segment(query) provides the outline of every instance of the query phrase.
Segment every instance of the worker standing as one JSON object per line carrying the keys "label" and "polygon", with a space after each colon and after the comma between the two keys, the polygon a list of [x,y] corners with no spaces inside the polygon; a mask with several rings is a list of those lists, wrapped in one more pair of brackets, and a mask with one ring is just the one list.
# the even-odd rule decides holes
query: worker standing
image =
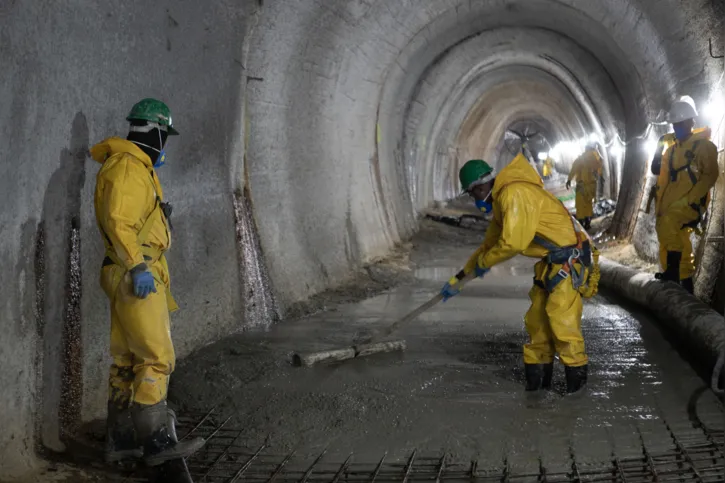
{"label": "worker standing", "polygon": [[95,208],[97,222],[106,250],[101,271],[101,285],[110,302],[111,316],[110,351],[113,359],[109,379],[108,428],[105,457],[108,462],[143,456],[146,465],[155,466],[167,461],[189,456],[205,443],[201,438],[177,443],[172,437],[166,400],[169,377],[175,365],[175,354],[171,338],[169,312],[178,309],[169,291],[170,281],[167,264],[164,254],[170,247],[170,205],[164,203],[162,190],[156,170],[164,164],[167,135],[176,135],[169,109],[163,102],[153,99],[144,99],[133,106],[127,118],[130,124],[127,140],[112,136],[91,148],[91,156],[102,165],[96,179]]}
{"label": "worker standing", "polygon": [[710,129],[703,129],[693,132],[695,119],[698,115],[694,102],[690,97],[685,96],[673,103],[669,115],[669,119],[673,126],[674,138],[662,155],[658,174],[656,202],[656,230],[660,248],[660,255],[663,272],[656,274],[657,279],[679,283],[690,293],[694,292],[693,276],[696,268],[690,237],[691,233],[697,228],[706,212],[709,202],[709,193],[718,178],[717,148],[710,140]]}
{"label": "worker standing", "polygon": [[542,174],[544,179],[547,180],[550,178],[553,173],[553,161],[551,157],[547,156],[543,163],[542,170]]}
{"label": "worker standing", "polygon": [[521,153],[513,161],[498,174],[483,160],[471,160],[464,165],[459,174],[463,190],[475,198],[476,206],[484,212],[493,212],[493,219],[487,230],[483,243],[460,272],[445,284],[441,291],[445,301],[458,294],[460,281],[470,274],[482,277],[494,266],[520,254],[541,259],[535,266],[534,285],[529,293],[531,305],[525,317],[525,323],[530,339],[523,349],[527,392],[551,388],[554,357],[557,352],[565,368],[567,393],[575,393],[582,389],[587,382],[588,360],[581,330],[582,296],[591,297],[596,293],[599,278],[598,265],[598,254],[585,232],[557,198],[545,190],[541,178]]}
{"label": "worker standing", "polygon": [[598,152],[596,143],[589,143],[586,147],[585,152],[574,161],[565,187],[570,190],[572,180],[576,179],[575,200],[576,217],[585,229],[591,228],[591,219],[593,216],[593,203],[597,193],[598,182],[602,177],[603,165],[602,160]]}

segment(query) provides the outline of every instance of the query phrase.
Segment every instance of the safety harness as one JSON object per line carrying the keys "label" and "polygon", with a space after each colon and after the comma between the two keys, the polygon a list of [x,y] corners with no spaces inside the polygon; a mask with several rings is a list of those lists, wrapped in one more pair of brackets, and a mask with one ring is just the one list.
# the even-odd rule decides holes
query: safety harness
{"label": "safety harness", "polygon": [[[591,244],[587,236],[583,234],[583,230],[569,214],[567,209],[567,214],[570,218],[577,240],[577,244],[562,247],[537,234],[532,241],[548,250],[548,254],[542,259],[548,264],[540,280],[535,277],[534,283],[550,293],[562,282],[570,278],[575,290],[580,290],[587,282],[587,271],[592,265],[592,249]],[[558,272],[550,277],[554,265],[562,265]],[[575,269],[577,262],[581,265],[580,270]]]}
{"label": "safety harness", "polygon": [[[672,184],[677,181],[680,172],[686,171],[693,186],[698,183],[698,179],[691,167],[696,155],[696,152],[701,140],[697,140],[693,144],[691,148],[685,152],[686,163],[682,167],[675,169],[673,165],[676,145],[671,148],[668,161],[669,165],[669,180]],[[689,227],[696,229],[702,221],[702,211],[707,205],[707,201],[708,195],[701,197],[699,206],[697,219],[682,226]]]}
{"label": "safety harness", "polygon": [[697,183],[698,179],[692,170],[691,165],[695,157],[695,153],[700,142],[700,140],[696,140],[693,144],[691,149],[687,150],[685,154],[686,164],[679,168],[675,169],[673,165],[674,156],[676,149],[671,149],[669,159],[669,168],[670,182],[676,182],[680,172],[686,170],[693,185]]}

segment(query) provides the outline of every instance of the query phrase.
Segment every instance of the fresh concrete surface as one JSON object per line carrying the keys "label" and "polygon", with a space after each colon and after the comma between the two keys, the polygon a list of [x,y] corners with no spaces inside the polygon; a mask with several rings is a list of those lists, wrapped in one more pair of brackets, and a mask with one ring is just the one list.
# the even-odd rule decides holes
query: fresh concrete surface
{"label": "fresh concrete surface", "polygon": [[[453,229],[447,243],[439,239],[437,249],[429,247],[414,254],[417,281],[359,303],[344,305],[331,311],[275,326],[269,333],[250,333],[229,338],[184,360],[172,383],[171,399],[186,412],[204,412],[214,406],[220,420],[233,415],[228,427],[244,428],[236,443],[254,449],[269,436],[274,455],[297,449],[297,455],[314,455],[329,445],[326,461],[342,461],[353,451],[357,462],[375,462],[387,450],[390,458],[403,458],[416,448],[422,456],[449,453],[452,462],[479,458],[481,470],[499,468],[506,457],[513,473],[538,472],[539,458],[550,473],[571,469],[571,450],[580,466],[608,462],[614,453],[619,458],[642,455],[640,432],[651,451],[672,440],[666,425],[678,436],[693,431],[687,404],[691,396],[704,383],[664,338],[656,323],[643,312],[621,308],[616,301],[601,295],[585,303],[583,327],[592,366],[588,394],[563,398],[563,367],[556,363],[555,390],[537,401],[524,393],[521,346],[526,339],[522,318],[529,304],[527,294],[531,285],[532,261],[520,257],[492,270],[485,280],[471,283],[460,296],[438,306],[391,337],[407,339],[407,352],[378,355],[333,365],[299,368],[289,365],[290,352],[348,346],[355,339],[402,316],[431,297],[468,256],[475,245],[455,247]],[[697,414],[712,430],[725,428],[722,406],[710,392],[699,399]]]}
{"label": "fresh concrete surface", "polygon": [[[106,303],[97,283],[102,248],[93,217],[92,196],[96,164],[83,156],[89,145],[111,134],[125,135],[124,114],[139,97],[156,96],[168,102],[182,135],[169,145],[169,164],[159,173],[168,199],[174,204],[175,240],[169,257],[174,290],[183,310],[173,317],[173,333],[179,357],[230,333],[271,322],[250,319],[250,296],[269,302],[269,296],[250,295],[248,273],[268,280],[281,310],[350,278],[351,269],[384,253],[416,231],[418,210],[455,192],[456,168],[465,159],[452,155],[456,142],[472,145],[470,137],[500,133],[505,126],[541,120],[551,136],[578,135],[600,124],[608,138],[617,131],[624,138],[643,132],[645,120],[656,118],[674,96],[687,92],[702,102],[722,67],[707,55],[707,38],[720,45],[719,12],[707,0],[615,0],[604,2],[585,0],[423,0],[419,2],[283,0],[120,2],[40,2],[9,0],[0,4],[0,60],[5,70],[0,82],[0,131],[5,144],[0,156],[2,204],[0,215],[0,269],[2,325],[0,384],[0,475],[17,476],[32,468],[37,444],[60,450],[61,406],[69,424],[104,416],[108,329]],[[620,190],[620,222],[632,221],[646,166],[637,143],[628,148],[624,164],[611,163],[613,191]],[[256,228],[264,263],[247,268],[235,237],[234,195],[245,188],[252,218],[242,225]],[[474,108],[482,96],[502,88],[510,102],[493,115]],[[503,140],[492,138],[482,151],[500,153]]]}
{"label": "fresh concrete surface", "polygon": [[[709,369],[708,375],[716,365],[718,360],[725,352],[725,322],[723,316],[675,284],[658,282],[650,273],[644,273],[608,260],[601,260],[601,282],[603,286],[630,301],[649,311],[660,320],[662,325],[666,327],[680,339],[681,343],[693,356],[698,362]],[[717,375],[719,388],[725,385],[725,371]]]}

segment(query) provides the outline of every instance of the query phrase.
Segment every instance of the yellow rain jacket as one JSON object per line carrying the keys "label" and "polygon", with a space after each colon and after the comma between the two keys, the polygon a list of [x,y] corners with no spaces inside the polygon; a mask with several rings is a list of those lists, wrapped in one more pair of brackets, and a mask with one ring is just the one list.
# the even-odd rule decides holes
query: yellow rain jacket
{"label": "yellow rain jacket", "polygon": [[593,201],[596,196],[598,179],[602,176],[603,165],[602,160],[598,153],[594,150],[588,150],[578,158],[574,162],[568,178],[569,182],[576,179],[576,191],[575,203],[576,215],[579,220],[593,216]]}
{"label": "yellow rain jacket", "polygon": [[[657,215],[661,216],[668,211],[674,210],[694,204],[702,206],[700,213],[704,213],[709,201],[708,196],[710,190],[714,185],[718,178],[717,148],[710,140],[710,129],[695,131],[685,142],[674,142],[674,134],[672,140],[665,140],[667,148],[662,155],[662,163],[657,183],[658,188],[657,199]],[[692,216],[697,216],[693,211]]]}
{"label": "yellow rain jacket", "polygon": [[487,231],[483,244],[470,259],[464,268],[466,275],[474,270],[477,262],[482,267],[489,268],[520,254],[535,258],[542,258],[548,254],[548,250],[534,243],[534,238],[537,234],[559,246],[576,245],[577,238],[570,215],[557,198],[544,189],[542,181],[538,174],[530,165],[524,156],[518,155],[509,165],[502,169],[496,177],[492,194],[493,202],[493,219]]}
{"label": "yellow rain jacket", "polygon": [[[122,408],[132,402],[151,406],[165,399],[169,378],[175,363],[175,355],[171,339],[169,312],[178,308],[170,294],[170,280],[164,252],[170,247],[170,234],[167,222],[160,205],[164,195],[150,158],[136,144],[113,136],[90,148],[92,157],[102,165],[96,180],[95,203],[96,219],[106,247],[106,254],[101,273],[101,286],[109,299],[111,307],[111,355],[113,359],[109,380],[109,400]],[[142,299],[135,297],[129,269],[145,262],[155,279],[157,291]]]}
{"label": "yellow rain jacket", "polygon": [[[104,237],[107,253],[128,270],[144,262],[144,243],[154,249],[149,251],[149,255],[156,259],[169,249],[171,241],[167,223],[163,214],[158,205],[163,199],[163,191],[150,159],[138,146],[124,139],[112,137],[92,147],[91,154],[94,159],[103,165],[97,177],[95,204],[97,223]],[[137,236],[148,219],[149,226],[147,238],[140,243]]]}
{"label": "yellow rain jacket", "polygon": [[[524,362],[528,364],[550,363],[558,352],[563,364],[574,367],[587,364],[588,360],[581,331],[582,299],[580,291],[575,289],[569,278],[558,284],[550,293],[543,287],[545,280],[556,275],[563,265],[547,263],[543,258],[549,254],[549,250],[533,240],[538,236],[559,247],[575,245],[586,235],[581,229],[578,233],[569,213],[557,198],[544,189],[542,180],[523,155],[519,154],[509,165],[500,171],[495,181],[492,194],[493,204],[493,219],[486,233],[483,243],[466,264],[463,271],[469,275],[477,265],[488,269],[519,254],[542,259],[535,265],[535,283],[529,294],[532,304],[525,317],[526,327],[531,341],[524,346]],[[592,245],[595,271],[597,267],[598,254]],[[575,269],[582,270],[581,264],[575,263]]]}

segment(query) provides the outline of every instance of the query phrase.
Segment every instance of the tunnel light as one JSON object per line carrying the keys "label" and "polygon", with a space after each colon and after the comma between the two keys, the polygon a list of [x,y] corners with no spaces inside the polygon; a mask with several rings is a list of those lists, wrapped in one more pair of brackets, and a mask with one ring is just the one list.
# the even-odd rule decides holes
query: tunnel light
{"label": "tunnel light", "polygon": [[624,151],[622,146],[619,142],[615,140],[612,144],[609,149],[610,154],[614,157],[616,158],[620,157],[623,153],[623,151]]}
{"label": "tunnel light", "polygon": [[549,157],[549,153],[547,152],[540,152],[537,157],[540,161],[544,161]]}
{"label": "tunnel light", "polygon": [[653,139],[654,138],[650,138],[643,144],[643,149],[646,154],[648,160],[653,158],[654,155],[657,148],[658,143],[657,140]]}
{"label": "tunnel light", "polygon": [[602,141],[600,136],[599,135],[599,134],[592,132],[594,133],[590,133],[588,137],[588,141],[591,143],[595,143],[602,144]]}
{"label": "tunnel light", "polygon": [[718,129],[722,119],[725,114],[725,102],[720,95],[715,95],[710,99],[709,103],[704,106],[702,110],[702,116],[707,125],[716,130]]}
{"label": "tunnel light", "polygon": [[580,142],[581,140],[577,141],[564,141],[557,144],[554,148],[551,153],[553,157],[559,159],[563,156],[572,157],[576,157],[584,151],[584,146]]}

